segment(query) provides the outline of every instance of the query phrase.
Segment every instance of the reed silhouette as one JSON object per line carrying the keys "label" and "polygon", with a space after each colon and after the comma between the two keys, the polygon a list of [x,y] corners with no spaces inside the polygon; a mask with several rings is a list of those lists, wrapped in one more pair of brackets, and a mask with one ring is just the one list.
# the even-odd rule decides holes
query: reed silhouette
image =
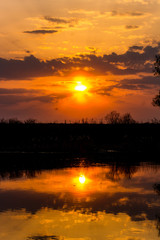
{"label": "reed silhouette", "polygon": [[[157,213],[156,216],[156,221],[157,219],[156,225],[158,232],[159,238],[160,236],[160,214]],[[156,185],[155,183],[153,187],[155,191],[159,196],[160,194],[160,183],[156,183]]]}

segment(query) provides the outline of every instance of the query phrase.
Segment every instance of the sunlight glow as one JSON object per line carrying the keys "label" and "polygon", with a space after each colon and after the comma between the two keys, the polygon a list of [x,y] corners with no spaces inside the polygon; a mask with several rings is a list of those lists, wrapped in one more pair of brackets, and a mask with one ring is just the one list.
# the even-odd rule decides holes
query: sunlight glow
{"label": "sunlight glow", "polygon": [[77,87],[76,85],[75,90],[80,91],[84,91],[88,88],[80,82],[77,82]]}
{"label": "sunlight glow", "polygon": [[83,175],[82,174],[79,178],[79,182],[82,184],[84,184],[86,180],[85,176]]}

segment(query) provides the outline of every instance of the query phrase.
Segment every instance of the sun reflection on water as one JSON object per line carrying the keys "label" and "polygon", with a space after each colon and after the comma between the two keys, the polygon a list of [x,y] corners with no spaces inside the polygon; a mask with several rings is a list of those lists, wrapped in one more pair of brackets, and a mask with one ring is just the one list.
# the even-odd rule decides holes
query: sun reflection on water
{"label": "sun reflection on water", "polygon": [[141,239],[148,240],[153,239],[158,240],[159,222],[156,217],[159,202],[153,188],[153,184],[158,183],[154,186],[159,186],[159,181],[160,169],[142,167],[128,166],[98,166],[91,167],[85,166],[85,161],[79,166],[81,167],[49,170],[43,170],[41,173],[37,172],[33,178],[22,175],[18,178],[12,179],[8,179],[8,174],[5,179],[1,179],[0,186],[0,239],[6,240],[10,239],[15,240],[20,239],[24,240],[61,239],[92,239],[96,240],[103,239]]}
{"label": "sun reflection on water", "polygon": [[82,192],[86,194],[91,186],[90,185],[89,183],[91,183],[91,179],[88,178],[83,172],[79,172],[79,174],[73,178],[73,185],[77,188],[75,189],[74,190],[75,194],[76,193],[80,191],[82,194]]}

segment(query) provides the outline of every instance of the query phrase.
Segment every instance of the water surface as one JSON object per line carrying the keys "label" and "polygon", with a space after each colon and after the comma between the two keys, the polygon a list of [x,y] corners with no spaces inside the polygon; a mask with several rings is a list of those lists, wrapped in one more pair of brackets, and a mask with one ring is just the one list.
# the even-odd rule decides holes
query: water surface
{"label": "water surface", "polygon": [[30,171],[8,172],[1,172],[0,187],[0,240],[49,240],[53,239],[62,240],[109,240],[146,240],[159,239],[160,219],[160,165],[143,164],[138,166],[122,165],[113,164],[84,166],[86,164],[81,164],[77,167],[72,167],[49,170]]}

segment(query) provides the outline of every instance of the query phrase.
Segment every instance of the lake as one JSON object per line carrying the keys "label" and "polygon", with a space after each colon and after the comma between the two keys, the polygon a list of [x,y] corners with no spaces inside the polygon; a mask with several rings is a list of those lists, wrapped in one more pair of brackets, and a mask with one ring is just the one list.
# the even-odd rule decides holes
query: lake
{"label": "lake", "polygon": [[160,233],[160,164],[141,163],[137,164],[97,163],[88,164],[83,158],[79,160],[78,164],[73,166],[49,169],[31,170],[25,169],[21,170],[1,171],[0,174],[0,240],[49,240],[53,239],[60,240],[151,240],[159,239]]}

